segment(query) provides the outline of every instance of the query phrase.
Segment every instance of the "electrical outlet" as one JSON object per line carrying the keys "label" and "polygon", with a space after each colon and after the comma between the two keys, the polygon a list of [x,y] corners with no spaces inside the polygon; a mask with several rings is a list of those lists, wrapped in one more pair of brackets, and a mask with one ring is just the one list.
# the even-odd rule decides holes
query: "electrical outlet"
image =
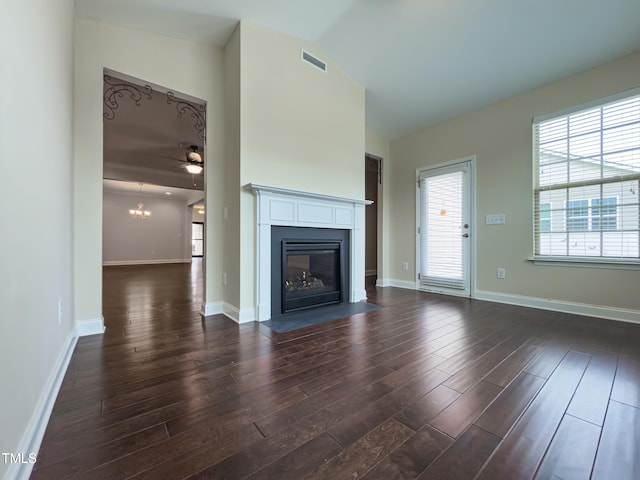
{"label": "electrical outlet", "polygon": [[408,262],[403,262],[402,265],[402,269],[403,271],[407,271],[409,270],[409,266]]}
{"label": "electrical outlet", "polygon": [[223,272],[223,276],[222,281],[223,279],[223,285],[227,285],[227,273],[225,272]]}
{"label": "electrical outlet", "polygon": [[498,269],[497,267],[496,275],[498,279],[505,279],[506,273],[505,269],[500,267]]}
{"label": "electrical outlet", "polygon": [[223,207],[223,218],[226,219],[228,218],[228,209],[225,205],[225,207]]}
{"label": "electrical outlet", "polygon": [[505,215],[503,214],[494,214],[492,215],[486,215],[485,218],[485,224],[490,225],[501,225],[505,224]]}

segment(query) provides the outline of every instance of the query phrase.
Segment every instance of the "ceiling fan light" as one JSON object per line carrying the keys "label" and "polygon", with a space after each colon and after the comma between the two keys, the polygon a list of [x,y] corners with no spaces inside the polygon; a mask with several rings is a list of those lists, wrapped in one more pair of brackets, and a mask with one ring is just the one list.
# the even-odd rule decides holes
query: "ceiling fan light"
{"label": "ceiling fan light", "polygon": [[194,151],[192,151],[186,153],[187,161],[191,162],[200,163],[202,162],[202,158],[201,158],[200,154]]}
{"label": "ceiling fan light", "polygon": [[202,172],[203,168],[202,166],[198,165],[188,164],[187,166],[186,164],[186,169],[189,173],[194,174],[198,174]]}

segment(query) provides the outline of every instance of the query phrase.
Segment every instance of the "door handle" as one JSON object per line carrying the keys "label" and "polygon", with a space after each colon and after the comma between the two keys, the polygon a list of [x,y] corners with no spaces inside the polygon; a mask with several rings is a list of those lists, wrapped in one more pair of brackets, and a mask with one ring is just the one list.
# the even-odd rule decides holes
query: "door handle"
{"label": "door handle", "polygon": [[468,235],[470,234],[466,233],[462,235],[462,237],[467,238],[470,236]]}

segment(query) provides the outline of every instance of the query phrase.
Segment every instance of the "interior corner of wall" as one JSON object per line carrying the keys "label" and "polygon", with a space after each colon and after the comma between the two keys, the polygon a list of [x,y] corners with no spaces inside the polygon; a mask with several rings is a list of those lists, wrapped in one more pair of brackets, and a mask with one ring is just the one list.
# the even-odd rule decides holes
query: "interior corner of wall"
{"label": "interior corner of wall", "polygon": [[76,320],[74,328],[74,337],[80,337],[99,334],[103,334],[106,328],[104,322],[104,317],[100,315],[100,317],[92,319]]}

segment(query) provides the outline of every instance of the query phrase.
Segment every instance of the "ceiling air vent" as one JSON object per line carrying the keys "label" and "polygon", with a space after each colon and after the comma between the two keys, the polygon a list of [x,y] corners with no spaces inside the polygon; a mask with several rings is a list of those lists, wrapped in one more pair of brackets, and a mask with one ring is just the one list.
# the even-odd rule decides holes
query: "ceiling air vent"
{"label": "ceiling air vent", "polygon": [[326,73],[327,67],[326,63],[323,61],[312,55],[304,50],[302,50],[302,58],[303,60],[317,68]]}

